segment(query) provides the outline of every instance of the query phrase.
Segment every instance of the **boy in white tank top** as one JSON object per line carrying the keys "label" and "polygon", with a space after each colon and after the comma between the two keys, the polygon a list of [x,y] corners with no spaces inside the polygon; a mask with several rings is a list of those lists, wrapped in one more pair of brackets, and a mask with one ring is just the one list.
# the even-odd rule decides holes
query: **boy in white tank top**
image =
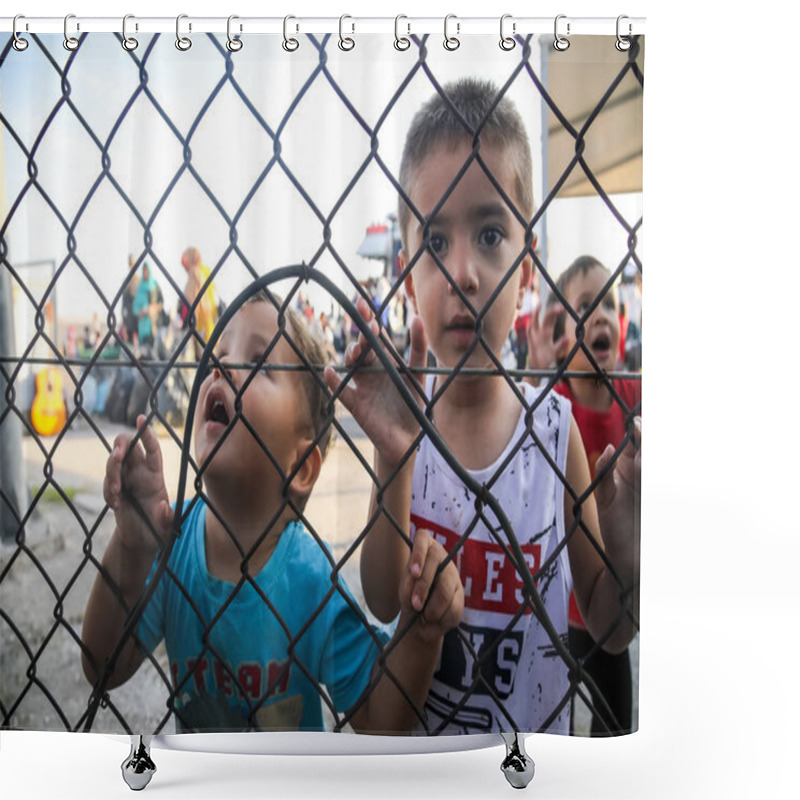
{"label": "boy in white tank top", "polygon": [[[412,532],[425,529],[449,551],[464,584],[465,606],[462,624],[445,638],[440,663],[427,699],[424,729],[429,733],[568,732],[571,689],[566,647],[568,597],[572,587],[591,634],[608,651],[624,650],[638,628],[640,422],[634,428],[635,447],[627,447],[592,495],[586,455],[566,398],[518,384],[495,372],[532,270],[532,171],[528,140],[516,108],[488,83],[466,79],[443,89],[449,100],[436,95],[419,110],[411,125],[401,162],[400,183],[413,208],[401,200],[399,210],[405,290],[414,307],[409,364],[413,372],[425,367],[428,346],[445,372],[429,376],[420,399],[447,449],[441,452],[429,437],[419,437],[420,426],[385,373],[359,370],[347,385],[329,368],[325,377],[375,445],[375,471],[382,487],[372,493],[371,527],[362,547],[361,568],[365,598],[376,617],[389,622],[399,613],[398,592],[408,568],[415,578],[422,566],[408,562],[409,543],[399,532],[410,518]],[[363,334],[346,353],[346,366],[377,364]],[[377,335],[381,329],[366,301],[359,300],[359,310]],[[530,570],[538,597],[528,597],[519,570]],[[480,497],[460,478],[449,457],[465,470]],[[498,506],[510,524],[511,537],[494,511]],[[614,454],[612,447],[602,455],[598,475]],[[517,542],[525,567],[515,556]],[[428,614],[420,601],[414,607]]]}

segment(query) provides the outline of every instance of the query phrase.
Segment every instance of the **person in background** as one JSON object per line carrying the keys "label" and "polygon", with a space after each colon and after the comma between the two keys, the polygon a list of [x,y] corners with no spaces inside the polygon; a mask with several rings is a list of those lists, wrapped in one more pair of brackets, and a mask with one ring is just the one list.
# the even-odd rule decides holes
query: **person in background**
{"label": "person in background", "polygon": [[151,273],[149,262],[145,261],[142,268],[141,279],[138,285],[134,299],[132,309],[134,315],[137,320],[137,332],[139,345],[144,348],[150,348],[154,343],[158,316],[161,310],[158,300],[160,292],[157,282]]}
{"label": "person in background", "polygon": [[[184,295],[179,304],[179,312],[184,330],[190,327],[198,335],[193,339],[196,358],[199,358],[206,343],[210,337],[218,318],[218,306],[214,282],[209,280],[211,273],[209,267],[204,264],[199,250],[195,247],[188,247],[182,255],[181,262],[187,274]],[[193,312],[194,321],[191,325]]]}
{"label": "person in background", "polygon": [[135,270],[136,264],[135,254],[131,253],[128,258],[129,270],[129,275],[127,283],[122,296],[122,324],[120,330],[121,335],[124,341],[134,345],[138,338],[138,320],[133,311],[134,300],[139,282],[139,277]]}
{"label": "person in background", "polygon": [[[567,364],[566,360],[577,344],[577,321],[559,304],[556,293],[549,294],[546,319],[552,321],[558,317],[560,325],[530,325],[528,333],[531,366],[535,369],[546,369],[565,363],[569,371],[591,373],[586,377],[568,376],[555,385],[555,392],[571,401],[573,414],[586,450],[591,478],[595,479],[597,462],[608,446],[620,447],[626,437],[627,417],[641,414],[641,384],[639,380],[617,378],[607,381],[598,379],[599,374],[614,371],[619,362],[620,316],[615,287],[608,286],[612,273],[593,256],[582,256],[574,261],[557,279],[556,286],[573,312],[585,322],[582,343]],[[592,715],[592,735],[599,736],[629,733],[632,729],[632,682],[630,657],[627,649],[615,654],[602,649],[588,631],[573,594],[570,598],[569,629],[569,647],[572,654],[583,661],[584,668],[596,685],[598,692],[591,691],[594,709],[602,709],[600,694],[607,702],[619,725],[608,729],[597,712]]]}
{"label": "person in background", "polygon": [[[518,370],[526,369],[528,353],[527,331],[534,305],[534,286],[537,274],[535,270],[532,270],[530,280],[523,290],[521,305],[514,322],[514,339],[516,362],[516,366]],[[534,238],[534,249],[536,243]]]}
{"label": "person in background", "polygon": [[316,325],[318,328],[318,338],[323,342],[329,361],[333,362],[337,361],[337,355],[335,347],[335,335],[333,327],[331,325],[326,312],[321,311]]}

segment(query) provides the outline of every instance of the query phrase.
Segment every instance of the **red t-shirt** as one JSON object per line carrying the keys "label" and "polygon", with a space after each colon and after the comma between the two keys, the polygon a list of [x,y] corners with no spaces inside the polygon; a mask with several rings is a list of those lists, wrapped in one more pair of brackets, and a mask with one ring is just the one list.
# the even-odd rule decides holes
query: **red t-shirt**
{"label": "red t-shirt", "polygon": [[[579,405],[574,398],[568,383],[563,381],[554,387],[558,393],[568,398],[572,404],[572,413],[581,435],[589,463],[591,478],[594,479],[596,462],[609,443],[618,446],[625,436],[625,412],[615,400],[607,410],[598,411]],[[641,381],[615,379],[613,383],[614,389],[630,411],[636,408],[641,401]],[[573,594],[570,598],[569,623],[576,627],[585,628]],[[641,415],[641,407],[635,413]]]}

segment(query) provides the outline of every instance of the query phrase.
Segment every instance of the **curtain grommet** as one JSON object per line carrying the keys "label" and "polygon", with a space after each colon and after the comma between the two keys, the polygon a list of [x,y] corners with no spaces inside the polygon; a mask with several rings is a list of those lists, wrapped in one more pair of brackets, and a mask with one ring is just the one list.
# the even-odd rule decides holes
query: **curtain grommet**
{"label": "curtain grommet", "polygon": [[[343,51],[348,52],[355,48],[355,42],[353,38],[349,36],[345,37],[343,34],[343,24],[346,19],[352,19],[351,15],[345,14],[340,17],[339,22],[339,36],[338,47]],[[355,33],[355,24],[351,22],[351,32]]]}
{"label": "curtain grommet", "polygon": [[[128,36],[127,26],[130,19],[135,19],[134,15],[128,14],[123,17],[122,28],[122,48],[129,52],[135,50],[138,46],[138,41],[136,38]],[[135,28],[138,32],[138,24],[136,24]]]}
{"label": "curtain grommet", "polygon": [[[299,42],[298,39],[288,36],[288,29],[289,21],[297,18],[291,15],[284,16],[283,29],[283,39],[282,46],[285,51],[289,52],[293,52],[297,50],[299,46]],[[299,30],[298,25],[295,30]]]}
{"label": "curtain grommet", "polygon": [[[79,41],[75,36],[70,36],[68,28],[70,19],[75,19],[77,15],[70,13],[65,16],[64,21],[64,36],[63,47],[68,51],[72,52],[76,50],[79,45]],[[76,30],[79,30],[79,23],[76,27]]]}
{"label": "curtain grommet", "polygon": [[553,46],[557,51],[562,52],[566,51],[570,47],[570,42],[567,37],[570,33],[570,25],[569,20],[566,24],[566,36],[562,36],[559,32],[559,20],[568,18],[564,14],[560,14],[555,17],[554,24],[554,39]]}
{"label": "curtain grommet", "polygon": [[231,25],[233,20],[239,19],[238,15],[232,15],[228,17],[227,26],[227,39],[226,46],[229,52],[238,52],[242,50],[243,46],[243,42],[241,38],[242,26],[240,24],[240,38],[233,38]]}
{"label": "curtain grommet", "polygon": [[[19,35],[18,22],[21,19],[25,19],[24,15],[19,14],[14,16],[12,30],[13,40],[12,44],[13,48],[19,52],[26,50],[29,45],[29,41]],[[27,22],[24,28],[28,29]]]}
{"label": "curtain grommet", "polygon": [[[449,14],[445,16],[444,25],[444,39],[443,44],[444,48],[451,52],[457,50],[460,46],[460,41],[456,36],[449,36],[449,24],[451,19],[457,19],[456,14]],[[456,34],[460,34],[460,22],[456,21]]]}
{"label": "curtain grommet", "polygon": [[[192,40],[188,37],[181,34],[180,26],[182,18],[183,19],[189,18],[187,14],[179,14],[176,19],[176,38],[175,45],[178,50],[184,52],[190,49],[192,45]],[[188,24],[189,31],[191,32],[191,23]]]}
{"label": "curtain grommet", "polygon": [[511,36],[506,36],[504,28],[506,20],[512,18],[512,14],[503,14],[500,19],[500,37],[499,48],[507,52],[513,50],[516,46],[516,42],[513,37],[516,33],[516,23],[512,21],[512,31]]}

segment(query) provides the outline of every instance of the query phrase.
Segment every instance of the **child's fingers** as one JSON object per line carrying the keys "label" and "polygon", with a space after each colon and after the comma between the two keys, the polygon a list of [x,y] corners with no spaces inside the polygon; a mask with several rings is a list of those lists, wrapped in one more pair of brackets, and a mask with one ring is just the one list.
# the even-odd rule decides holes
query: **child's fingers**
{"label": "child's fingers", "polygon": [[633,425],[631,431],[631,440],[625,450],[624,456],[630,460],[630,466],[626,465],[624,472],[626,479],[638,483],[641,473],[641,417],[637,416],[633,418]]}
{"label": "child's fingers", "polygon": [[[447,630],[460,623],[463,612],[463,590],[458,572],[454,564],[450,563],[442,569],[441,566],[447,556],[443,546],[428,535],[427,531],[418,530],[415,537],[407,578],[408,583],[407,594],[412,608],[420,613],[424,609],[423,618],[426,624]],[[424,554],[424,561],[420,565],[419,560]]]}
{"label": "child's fingers", "polygon": [[168,537],[172,524],[174,516],[174,511],[171,505],[167,500],[163,500],[159,505],[157,512],[157,518],[156,522],[160,529],[161,535],[164,540]]}
{"label": "child's fingers", "polygon": [[323,371],[323,376],[329,389],[333,394],[341,384],[341,379],[334,368],[328,364]]}
{"label": "child's fingers", "polygon": [[407,568],[403,577],[400,594],[401,606],[406,607],[410,606],[414,611],[421,611],[426,600],[429,588],[425,581],[429,580],[429,576],[425,576],[425,566],[430,539],[426,531],[417,530]]}
{"label": "child's fingers", "polygon": [[357,309],[365,321],[370,322],[374,319],[374,315],[370,305],[364,297],[359,296],[356,301],[356,305]]}
{"label": "child's fingers", "polygon": [[121,489],[121,483],[122,463],[128,448],[129,438],[122,433],[115,438],[112,449],[106,463],[106,472],[103,485],[103,495],[106,502],[112,509],[116,507]]}
{"label": "child's fingers", "polygon": [[432,541],[431,537],[428,531],[423,529],[418,529],[415,534],[408,566],[408,572],[414,580],[418,579],[422,574],[426,559],[428,550]]}
{"label": "child's fingers", "polygon": [[[614,474],[616,465],[615,462],[599,482],[596,488],[596,499],[598,509],[606,508],[610,506],[616,493],[616,487],[614,479]],[[616,450],[612,444],[608,444],[602,453],[598,458],[595,466],[596,474],[599,475],[604,471],[613,458]]]}
{"label": "child's fingers", "polygon": [[410,591],[410,600],[412,608],[416,611],[421,611],[427,600],[440,563],[444,557],[444,549],[424,531],[418,530],[415,535],[414,543],[409,564],[409,572],[411,580]]}
{"label": "child's fingers", "polygon": [[140,415],[137,419],[137,427],[141,435],[140,440],[144,449],[145,457],[145,463],[150,470],[160,472],[162,467],[161,451],[158,439],[152,427],[147,425],[147,421],[145,415]]}
{"label": "child's fingers", "polygon": [[352,342],[347,348],[345,352],[344,362],[345,366],[351,369],[360,363],[361,366],[369,365],[374,361],[376,357],[365,337],[362,334],[357,341]]}
{"label": "child's fingers", "polygon": [[107,473],[104,479],[103,486],[103,496],[104,500],[110,509],[116,510],[119,500],[120,485],[119,484],[118,479],[110,475],[107,469]]}
{"label": "child's fingers", "polygon": [[426,601],[424,616],[426,623],[439,626],[442,630],[447,630],[459,624],[463,613],[463,591],[457,569],[454,564],[450,563],[443,569],[439,571],[445,556],[443,547],[440,552],[429,550],[429,558],[433,572],[433,583]]}
{"label": "child's fingers", "polygon": [[641,416],[635,416],[633,419],[633,425],[632,434],[634,445],[637,450],[640,450],[641,446],[641,442],[642,420]]}
{"label": "child's fingers", "polygon": [[345,350],[343,362],[345,367],[351,369],[357,361],[361,346],[359,341],[354,341],[349,344]]}
{"label": "child's fingers", "polygon": [[[606,467],[614,456],[615,448],[612,444],[608,444],[597,460],[595,468],[596,474],[601,473]],[[613,473],[613,465],[609,473]]]}
{"label": "child's fingers", "polygon": [[539,326],[539,306],[533,309],[533,310],[527,322],[526,329],[526,334],[529,341],[533,341],[538,330]]}
{"label": "child's fingers", "polygon": [[338,397],[348,410],[353,412],[357,399],[357,391],[351,386],[342,386],[343,381],[334,368],[330,366],[326,366],[324,373],[324,377],[327,384],[332,393],[340,392]]}
{"label": "child's fingers", "polygon": [[550,306],[545,311],[544,315],[540,318],[539,313],[532,313],[528,327],[528,339],[539,346],[550,344],[557,319],[565,310],[559,306]]}
{"label": "child's fingers", "polygon": [[641,416],[635,416],[630,431],[631,437],[626,446],[623,452],[623,457],[639,460],[641,451]]}
{"label": "child's fingers", "polygon": [[[376,361],[377,357],[363,333],[361,333],[356,341],[350,343],[345,351],[344,360],[345,367],[352,368],[360,362],[360,366],[367,366]],[[377,324],[373,322],[374,327],[373,332],[377,336],[379,332],[377,328]]]}
{"label": "child's fingers", "polygon": [[566,313],[564,307],[559,304],[549,306],[545,312],[542,327],[552,331],[559,317]]}
{"label": "child's fingers", "polygon": [[569,345],[569,341],[566,335],[564,335],[557,340],[554,344],[554,349],[556,360],[564,360],[568,354],[570,348]]}
{"label": "child's fingers", "polygon": [[409,365],[412,370],[418,370],[424,368],[427,364],[428,344],[423,321],[418,315],[412,321],[410,333],[410,344]]}
{"label": "child's fingers", "polygon": [[[363,319],[367,322],[372,333],[377,337],[380,332],[380,326],[369,303],[363,297],[359,297],[356,303],[356,306]],[[372,363],[376,355],[366,352],[369,344],[365,335],[360,332],[358,340],[358,351],[354,360],[361,356],[362,351],[366,353],[363,364],[364,363]]]}

